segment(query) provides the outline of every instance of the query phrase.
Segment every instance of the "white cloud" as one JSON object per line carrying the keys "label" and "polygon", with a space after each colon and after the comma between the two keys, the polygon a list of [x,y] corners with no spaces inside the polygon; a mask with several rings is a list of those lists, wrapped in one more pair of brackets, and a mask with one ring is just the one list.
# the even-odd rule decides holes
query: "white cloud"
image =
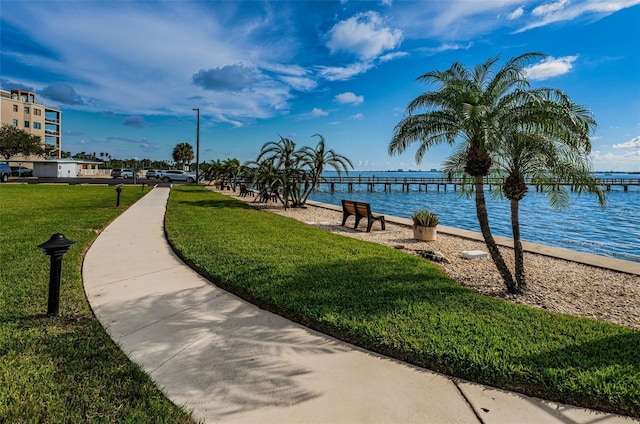
{"label": "white cloud", "polygon": [[523,32],[532,29],[548,25],[556,22],[572,20],[584,15],[597,19],[607,16],[620,10],[640,4],[640,0],[588,0],[580,2],[570,2],[567,0],[559,0],[561,1],[545,4],[537,7],[532,11],[532,15],[538,19],[515,32]]}
{"label": "white cloud", "polygon": [[486,33],[499,26],[504,24],[504,17],[526,2],[519,0],[481,1],[458,0],[449,0],[445,1],[433,1],[397,2],[393,8],[398,8],[394,16],[394,20],[407,38],[450,40],[466,40],[473,39],[482,34]]}
{"label": "white cloud", "polygon": [[394,52],[386,54],[385,54],[379,57],[380,62],[387,62],[398,58],[405,57],[409,55],[409,53],[405,52]]}
{"label": "white cloud", "polygon": [[594,150],[590,156],[595,169],[605,171],[610,170],[618,170],[632,172],[640,172],[640,136],[636,136],[625,142],[612,145],[612,149],[617,150],[619,153],[611,151]]}
{"label": "white cloud", "polygon": [[565,57],[556,58],[550,57],[546,58],[539,63],[528,67],[525,70],[527,77],[531,80],[543,80],[560,75],[562,75],[570,71],[573,67],[573,63],[577,58],[579,56],[567,56]]}
{"label": "white cloud", "polygon": [[364,115],[362,113],[358,113],[351,116],[350,119],[356,120],[360,120],[364,118]]}
{"label": "white cloud", "polygon": [[615,170],[631,172],[640,172],[640,149],[619,155],[609,152],[593,151],[590,157],[594,171],[604,171]]}
{"label": "white cloud", "polygon": [[534,16],[546,16],[553,13],[556,13],[564,9],[568,2],[567,0],[563,0],[553,3],[547,3],[539,6],[533,9],[531,13]]}
{"label": "white cloud", "polygon": [[336,95],[335,97],[334,97],[336,101],[342,104],[348,104],[357,105],[363,103],[364,99],[364,97],[363,96],[359,96],[351,92],[347,92]]}
{"label": "white cloud", "polygon": [[514,20],[519,18],[523,16],[524,14],[524,8],[522,7],[520,7],[515,10],[507,15],[507,19],[510,20]]}
{"label": "white cloud", "polygon": [[325,66],[318,67],[318,75],[330,81],[342,81],[350,79],[354,77],[371,69],[373,65],[369,63],[355,63],[345,67],[323,67]]}
{"label": "white cloud", "polygon": [[329,112],[326,111],[319,108],[313,108],[311,111],[301,116],[302,119],[311,119],[325,117],[329,115]]}
{"label": "white cloud", "polygon": [[451,43],[446,43],[436,47],[429,47],[419,48],[416,50],[426,54],[431,55],[446,51],[461,50],[467,50],[473,46],[473,42],[468,42],[467,44]]}
{"label": "white cloud", "polygon": [[639,148],[638,153],[639,155],[640,153],[640,136],[637,136],[628,141],[623,143],[615,144],[612,147],[615,149]]}
{"label": "white cloud", "polygon": [[[30,34],[31,40],[49,53],[28,66],[46,69],[48,74],[65,76],[63,82],[83,100],[72,105],[74,109],[131,114],[191,114],[195,93],[203,114],[239,127],[255,119],[272,117],[289,108],[292,91],[311,91],[318,84],[303,67],[278,64],[288,62],[293,49],[281,49],[287,38],[285,31],[273,31],[273,17],[268,14],[246,20],[241,24],[225,27],[219,19],[225,15],[208,13],[206,3],[165,2],[152,7],[138,2],[120,2],[116,5],[99,2],[72,3],[51,1],[46,10],[28,3],[14,3],[20,10],[2,17]],[[277,38],[266,39],[263,43],[254,43],[261,31],[277,34]],[[45,87],[35,81],[30,84],[39,90]],[[28,23],[18,16],[30,16]],[[25,57],[19,60],[25,64],[31,59]],[[114,31],[113,22],[119,23]]]}
{"label": "white cloud", "polygon": [[311,91],[317,87],[317,82],[310,78],[290,76],[282,76],[278,78],[293,89],[300,91]]}
{"label": "white cloud", "polygon": [[341,51],[353,54],[362,60],[370,60],[376,58],[384,52],[396,48],[401,42],[403,38],[402,30],[394,29],[384,26],[383,20],[378,13],[372,11],[358,14],[351,18],[339,22],[332,27],[328,34],[329,39],[327,45],[332,53]]}

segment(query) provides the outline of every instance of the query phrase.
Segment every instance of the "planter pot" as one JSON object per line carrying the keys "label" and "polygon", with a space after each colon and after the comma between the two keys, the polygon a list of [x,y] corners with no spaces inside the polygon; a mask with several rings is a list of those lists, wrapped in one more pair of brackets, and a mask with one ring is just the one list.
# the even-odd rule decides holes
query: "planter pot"
{"label": "planter pot", "polygon": [[437,239],[437,227],[427,227],[414,225],[413,228],[414,238],[418,240],[427,241],[433,241]]}

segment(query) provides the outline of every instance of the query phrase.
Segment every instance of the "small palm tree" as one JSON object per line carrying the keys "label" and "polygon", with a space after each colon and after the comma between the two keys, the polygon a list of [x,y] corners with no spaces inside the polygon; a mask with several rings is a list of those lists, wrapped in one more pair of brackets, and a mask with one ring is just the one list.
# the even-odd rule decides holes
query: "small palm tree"
{"label": "small palm tree", "polygon": [[228,159],[223,161],[221,165],[221,173],[223,180],[229,180],[232,188],[235,192],[237,181],[237,177],[240,172],[245,168],[236,157],[232,159]]}
{"label": "small palm tree", "polygon": [[346,157],[336,153],[333,149],[325,150],[325,141],[322,135],[315,133],[312,137],[319,137],[319,141],[315,148],[304,147],[300,150],[303,154],[301,158],[301,164],[309,168],[309,180],[308,188],[304,190],[301,203],[303,206],[307,199],[314,189],[319,187],[321,175],[325,167],[330,166],[340,175],[342,171],[348,174],[348,167],[353,168],[352,162]]}
{"label": "small palm tree", "polygon": [[172,155],[174,161],[179,164],[184,168],[193,160],[194,156],[193,147],[189,143],[184,142],[177,144],[174,148]]}
{"label": "small palm tree", "polygon": [[[507,175],[500,189],[503,195],[510,201],[511,219],[515,258],[516,291],[521,292],[526,289],[526,285],[519,219],[519,203],[525,196],[528,190],[524,177],[531,177],[547,197],[554,208],[566,207],[570,200],[566,188],[553,183],[557,181],[569,182],[578,193],[585,191],[595,193],[601,206],[605,205],[605,195],[593,176],[588,156],[591,150],[589,135],[596,123],[590,111],[582,106],[572,103],[564,93],[556,90],[540,89],[531,93],[530,101],[523,105],[518,115],[514,117],[511,128],[506,128],[492,152],[494,170]],[[553,116],[553,122],[546,121],[549,115]]]}
{"label": "small palm tree", "polygon": [[263,160],[270,162],[275,170],[280,170],[282,174],[282,199],[286,210],[289,205],[289,201],[292,201],[294,207],[299,206],[298,201],[297,191],[300,161],[303,153],[296,149],[296,145],[292,140],[280,136],[279,142],[268,142],[263,145],[260,154],[256,160],[259,164]]}
{"label": "small palm tree", "polygon": [[204,164],[204,170],[203,174],[210,184],[218,180],[221,174],[222,170],[222,165],[220,160],[210,162]]}
{"label": "small palm tree", "polygon": [[253,161],[245,163],[245,166],[249,167],[255,164],[255,167],[251,167],[253,176],[253,182],[260,194],[258,197],[267,201],[273,192],[277,195],[280,201],[279,194],[279,190],[284,184],[283,173],[275,167],[274,163],[267,160],[260,161],[262,162]]}

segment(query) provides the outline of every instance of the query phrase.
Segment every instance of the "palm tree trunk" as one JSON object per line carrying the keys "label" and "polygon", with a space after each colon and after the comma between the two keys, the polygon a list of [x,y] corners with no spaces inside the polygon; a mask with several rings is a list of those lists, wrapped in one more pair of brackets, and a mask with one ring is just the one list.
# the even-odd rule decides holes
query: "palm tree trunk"
{"label": "palm tree trunk", "polygon": [[483,237],[492,259],[506,286],[509,293],[516,293],[517,288],[512,276],[503,258],[493,237],[490,229],[486,205],[486,201],[484,193],[483,176],[481,175],[474,176],[475,198],[477,216]]}
{"label": "palm tree trunk", "polygon": [[517,285],[516,289],[518,293],[522,293],[526,288],[523,254],[523,250],[520,233],[519,220],[519,200],[511,200],[510,202],[512,230],[514,247],[515,263],[515,276]]}
{"label": "palm tree trunk", "polygon": [[310,183],[306,183],[304,193],[302,200],[301,205],[305,205],[307,200],[310,195],[319,185],[319,176],[314,176],[311,181]]}

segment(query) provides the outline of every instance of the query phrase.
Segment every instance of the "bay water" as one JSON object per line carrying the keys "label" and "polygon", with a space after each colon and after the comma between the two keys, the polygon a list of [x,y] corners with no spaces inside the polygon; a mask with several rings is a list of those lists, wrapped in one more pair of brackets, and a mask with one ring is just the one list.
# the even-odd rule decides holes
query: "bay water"
{"label": "bay water", "polygon": [[[600,207],[595,196],[588,193],[570,193],[571,199],[569,206],[563,209],[554,209],[545,195],[537,192],[532,186],[520,204],[521,240],[626,260],[640,263],[640,187],[631,185],[626,193],[622,187],[612,187],[608,194],[605,208]],[[450,186],[446,192],[431,185],[427,191],[419,192],[415,184],[409,192],[403,192],[400,184],[393,185],[391,191],[385,192],[382,185],[378,185],[373,192],[368,191],[366,184],[355,184],[352,191],[348,191],[346,184],[337,184],[332,194],[327,184],[322,184],[320,188],[310,196],[312,200],[341,206],[341,198],[370,203],[373,213],[409,218],[416,209],[426,209],[437,214],[442,225],[479,232],[474,198],[461,195]],[[494,235],[512,238],[509,201],[505,199],[492,199],[487,191],[487,205],[491,229]],[[442,176],[439,172],[406,172],[392,171],[366,172],[350,171],[348,177],[413,178],[438,178]],[[640,174],[625,174],[615,173],[611,175],[595,174],[596,177],[611,178],[640,179]],[[329,177],[337,176],[336,171],[327,171],[323,175]]]}

